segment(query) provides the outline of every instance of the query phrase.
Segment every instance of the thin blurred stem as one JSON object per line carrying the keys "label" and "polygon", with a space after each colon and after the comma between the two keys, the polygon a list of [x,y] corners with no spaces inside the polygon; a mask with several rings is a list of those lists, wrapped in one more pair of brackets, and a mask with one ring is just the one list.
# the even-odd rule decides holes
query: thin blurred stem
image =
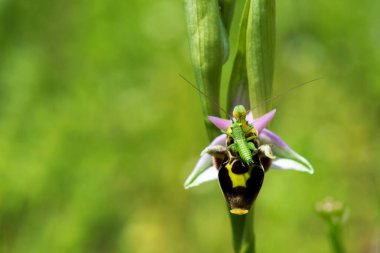
{"label": "thin blurred stem", "polygon": [[331,223],[329,227],[329,231],[330,241],[332,247],[335,253],[343,253],[345,252],[343,244],[342,234],[342,230],[340,225],[335,224]]}
{"label": "thin blurred stem", "polygon": [[377,175],[373,175],[373,183],[375,194],[375,201],[377,205],[378,211],[378,219],[380,222],[380,188],[378,180]]}

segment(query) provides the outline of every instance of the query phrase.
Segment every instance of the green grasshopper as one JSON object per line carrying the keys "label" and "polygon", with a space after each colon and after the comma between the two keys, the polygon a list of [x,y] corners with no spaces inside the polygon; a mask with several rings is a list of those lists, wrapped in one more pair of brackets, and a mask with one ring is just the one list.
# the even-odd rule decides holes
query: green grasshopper
{"label": "green grasshopper", "polygon": [[257,153],[257,146],[256,148],[257,143],[258,133],[256,129],[247,122],[246,118],[247,112],[243,105],[236,105],[233,111],[233,115],[235,119],[230,128],[225,132],[227,136],[227,144],[228,142],[227,150],[231,150],[239,154],[240,158],[245,164],[249,166],[253,165],[254,161],[251,157]]}
{"label": "green grasshopper", "polygon": [[236,105],[233,111],[233,115],[232,124],[227,130],[222,132],[227,135],[227,147],[219,145],[208,147],[200,154],[208,153],[213,156],[217,156],[226,152],[231,151],[238,154],[241,160],[248,166],[253,165],[254,161],[253,162],[252,156],[258,152],[258,133],[256,129],[251,125],[247,122],[246,118],[247,112],[243,105]]}

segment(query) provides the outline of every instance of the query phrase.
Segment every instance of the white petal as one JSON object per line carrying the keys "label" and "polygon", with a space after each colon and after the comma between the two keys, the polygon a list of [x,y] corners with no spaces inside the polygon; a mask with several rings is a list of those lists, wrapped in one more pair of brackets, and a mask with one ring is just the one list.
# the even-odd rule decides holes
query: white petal
{"label": "white petal", "polygon": [[[198,185],[204,182],[210,181],[216,179],[217,179],[217,170],[213,165],[213,157],[208,154],[203,154],[197,163],[195,167],[189,176],[186,180],[184,184],[185,189],[187,189]],[[223,134],[214,139],[209,146],[220,145],[226,145],[226,136],[227,135]],[[210,167],[214,169],[210,171]]]}
{"label": "white petal", "polygon": [[185,181],[185,189],[190,189],[188,188],[194,187],[206,182],[216,180],[218,179],[218,173],[217,169],[213,166],[212,166],[208,168],[196,177],[191,182],[187,183]]}
{"label": "white petal", "polygon": [[315,173],[314,172],[313,168],[308,162],[309,166],[305,166],[304,164],[300,163],[295,160],[288,159],[282,158],[277,158],[279,159],[274,159],[272,162],[272,167],[270,167],[274,169],[289,170],[293,170],[302,172],[306,172],[311,174]]}
{"label": "white petal", "polygon": [[293,170],[297,171],[306,172],[313,174],[314,170],[311,164],[307,160],[292,149],[278,136],[272,132],[266,129],[259,135],[261,143],[270,145],[273,153],[276,158],[272,162],[272,168],[278,169],[289,170]]}

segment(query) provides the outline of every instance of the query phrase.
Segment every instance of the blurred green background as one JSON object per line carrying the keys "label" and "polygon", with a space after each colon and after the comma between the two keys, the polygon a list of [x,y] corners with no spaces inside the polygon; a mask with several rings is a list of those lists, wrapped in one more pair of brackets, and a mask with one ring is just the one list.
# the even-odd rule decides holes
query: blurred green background
{"label": "blurred green background", "polygon": [[[55,252],[232,252],[230,225],[224,201],[216,181],[188,191],[183,190],[183,182],[197,161],[199,153],[208,142],[202,120],[198,94],[178,74],[194,80],[188,50],[183,1],[169,0],[154,1],[56,0],[0,0],[0,252]],[[380,115],[380,2],[367,0],[338,2],[329,0],[307,1],[296,0],[277,2],[277,44],[274,94],[278,94],[295,85],[319,77],[324,79],[285,96],[273,103],[279,112],[270,127],[315,166],[315,175],[280,171],[269,171],[256,204],[256,232],[258,252],[329,252],[326,236],[326,226],[314,211],[314,204],[326,196],[333,196],[350,206],[351,214],[345,230],[348,252],[379,252],[380,225],[380,137],[379,133]],[[224,75],[226,81],[230,67],[229,62]],[[238,2],[237,16],[243,3]],[[232,39],[236,38],[236,28],[232,33]]]}

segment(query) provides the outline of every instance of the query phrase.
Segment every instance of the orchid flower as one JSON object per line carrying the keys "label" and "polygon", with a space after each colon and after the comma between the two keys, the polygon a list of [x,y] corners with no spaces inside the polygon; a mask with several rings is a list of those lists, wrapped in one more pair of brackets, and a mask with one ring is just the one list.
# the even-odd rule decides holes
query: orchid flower
{"label": "orchid flower", "polygon": [[[314,172],[312,165],[303,157],[290,148],[279,136],[265,128],[273,118],[276,112],[275,109],[254,120],[251,112],[246,116],[246,120],[255,127],[259,134],[259,140],[262,145],[268,144],[271,148],[274,156],[271,163],[271,169],[292,170],[313,174]],[[207,153],[203,153],[192,172],[185,182],[184,186],[186,189],[197,186],[205,182],[212,181],[218,179],[218,170],[213,161],[213,157]],[[231,126],[232,122],[231,120],[224,119],[212,116],[207,117],[217,128],[224,130]],[[212,141],[208,147],[219,145],[226,146],[226,134],[221,134]]]}

